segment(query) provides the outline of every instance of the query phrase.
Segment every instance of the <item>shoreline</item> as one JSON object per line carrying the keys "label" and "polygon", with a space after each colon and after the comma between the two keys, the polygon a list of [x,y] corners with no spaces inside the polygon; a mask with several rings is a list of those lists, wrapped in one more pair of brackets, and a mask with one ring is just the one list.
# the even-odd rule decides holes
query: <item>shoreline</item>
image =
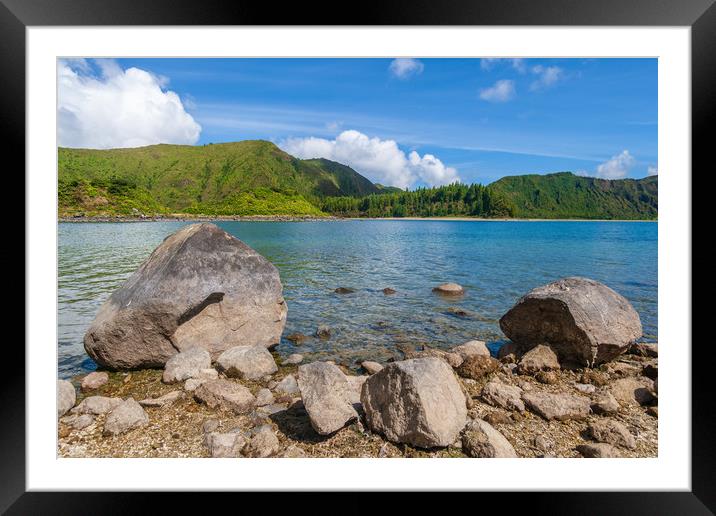
{"label": "shoreline", "polygon": [[625,222],[658,223],[658,219],[590,219],[568,218],[555,219],[537,218],[486,218],[450,216],[444,217],[345,217],[327,216],[323,217],[309,216],[276,215],[232,216],[203,216],[197,215],[185,216],[177,214],[173,215],[152,217],[123,216],[69,217],[58,217],[58,223],[107,223],[130,222],[201,222],[224,221],[259,222],[305,222],[328,221],[353,221],[357,220],[378,221],[441,221],[464,222]]}

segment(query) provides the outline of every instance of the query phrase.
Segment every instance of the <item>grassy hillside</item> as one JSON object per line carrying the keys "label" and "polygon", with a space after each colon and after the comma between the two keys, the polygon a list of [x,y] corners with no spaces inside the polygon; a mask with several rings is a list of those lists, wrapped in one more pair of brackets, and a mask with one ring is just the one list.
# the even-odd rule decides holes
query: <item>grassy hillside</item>
{"label": "grassy hillside", "polygon": [[568,172],[546,175],[526,175],[505,177],[489,185],[490,190],[503,196],[512,208],[514,216],[520,218],[575,218],[598,219],[657,219],[658,204],[658,176],[651,176],[641,179],[606,180],[590,177],[577,176]]}
{"label": "grassy hillside", "polygon": [[238,215],[261,214],[313,215],[321,213],[316,207],[318,199],[327,196],[363,196],[380,191],[372,183],[349,167],[324,159],[300,160],[282,151],[272,143],[265,141],[244,141],[233,143],[196,146],[162,145],[125,149],[95,150],[58,148],[58,188],[60,217],[80,212],[89,215],[132,214],[134,210],[149,214],[157,214],[182,212],[208,214],[234,214]]}

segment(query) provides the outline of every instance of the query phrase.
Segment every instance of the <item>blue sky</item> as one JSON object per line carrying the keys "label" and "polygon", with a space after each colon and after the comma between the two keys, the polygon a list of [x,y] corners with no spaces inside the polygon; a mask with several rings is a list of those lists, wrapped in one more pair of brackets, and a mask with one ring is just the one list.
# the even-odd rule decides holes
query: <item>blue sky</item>
{"label": "blue sky", "polygon": [[[67,69],[60,82],[59,131],[61,145],[99,147],[157,143],[213,143],[266,138],[303,158],[318,153],[348,164],[375,181],[411,187],[453,181],[489,183],[505,175],[570,171],[609,178],[627,177],[640,178],[657,171],[657,59],[401,59],[138,59],[65,61]],[[144,105],[140,95],[153,99],[135,114],[139,119],[132,122],[129,108],[102,121],[99,108],[89,111],[87,98],[103,98],[102,105]],[[156,130],[146,128],[146,134],[131,134],[149,113],[155,113]],[[114,101],[112,95],[125,88],[125,101]],[[146,72],[129,79],[131,68]]]}

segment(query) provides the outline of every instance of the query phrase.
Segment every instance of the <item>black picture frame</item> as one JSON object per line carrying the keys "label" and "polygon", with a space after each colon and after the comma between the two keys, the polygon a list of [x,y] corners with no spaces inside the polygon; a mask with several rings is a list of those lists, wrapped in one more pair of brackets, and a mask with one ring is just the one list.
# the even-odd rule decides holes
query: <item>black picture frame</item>
{"label": "black picture frame", "polygon": [[[709,129],[713,126],[716,100],[716,0],[453,0],[447,3],[424,0],[403,3],[393,0],[362,6],[339,15],[338,6],[321,2],[273,4],[265,2],[236,2],[169,0],[48,0],[0,0],[0,75],[3,79],[0,97],[0,127],[4,128],[6,157],[15,157],[15,170],[25,169],[25,29],[30,26],[178,25],[426,25],[691,26],[692,102],[692,169],[700,166],[708,174],[707,159],[713,145]],[[507,497],[510,511],[523,508],[533,514],[712,514],[716,509],[716,428],[711,417],[714,391],[710,376],[709,341],[692,345],[692,491],[685,492],[495,493],[479,494],[482,508],[486,500],[504,504]],[[115,514],[131,512],[133,507],[149,513],[152,502],[144,496],[140,506],[131,493],[47,493],[25,492],[25,355],[22,349],[5,345],[5,358],[14,364],[3,372],[0,393],[0,411],[3,423],[0,427],[0,511],[10,514]],[[695,334],[684,336],[684,342],[668,344],[687,346],[698,341]],[[187,495],[171,494],[173,501],[185,504]],[[293,495],[293,504],[301,504],[302,495]],[[160,495],[162,507],[170,495]],[[412,499],[422,504],[420,495]]]}

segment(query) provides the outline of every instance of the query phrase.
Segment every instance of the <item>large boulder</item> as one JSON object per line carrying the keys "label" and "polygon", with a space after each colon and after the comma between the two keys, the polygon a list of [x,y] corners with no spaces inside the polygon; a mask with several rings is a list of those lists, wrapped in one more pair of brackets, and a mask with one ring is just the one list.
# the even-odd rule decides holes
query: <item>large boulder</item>
{"label": "large boulder", "polygon": [[349,382],[346,376],[336,365],[325,362],[316,362],[304,365],[298,367],[298,384],[303,402],[314,430],[321,435],[329,435],[344,427],[348,422],[357,418],[358,414],[353,406],[354,396],[354,389]]}
{"label": "large boulder", "polygon": [[214,359],[223,351],[236,345],[259,345],[270,347],[278,343],[285,324],[287,311],[278,271],[270,262],[248,246],[213,224],[204,223],[187,226],[167,237],[138,269],[102,306],[84,337],[84,346],[90,357],[105,368],[120,369],[163,366],[169,358],[178,352],[197,346],[205,348]]}
{"label": "large boulder", "polygon": [[407,443],[417,447],[428,448],[452,444],[466,423],[467,413],[465,396],[450,366],[442,360],[435,358],[417,358],[388,364],[380,371],[369,377],[362,386],[361,399],[368,427],[372,430],[382,434],[393,442]]}
{"label": "large boulder", "polygon": [[562,361],[584,366],[590,366],[608,361],[626,351],[643,333],[639,315],[626,299],[602,283],[589,279],[577,277],[569,277],[534,289],[520,299],[500,320],[500,326],[505,335],[525,350],[546,343],[554,350]]}

